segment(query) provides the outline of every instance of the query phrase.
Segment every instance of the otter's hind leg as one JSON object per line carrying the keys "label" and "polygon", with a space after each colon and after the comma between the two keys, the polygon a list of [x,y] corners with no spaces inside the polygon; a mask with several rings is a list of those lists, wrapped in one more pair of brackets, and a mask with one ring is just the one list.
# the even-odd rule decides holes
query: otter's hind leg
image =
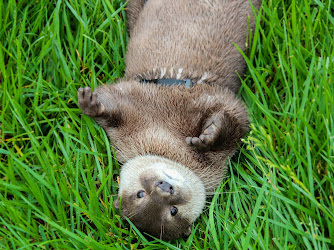
{"label": "otter's hind leg", "polygon": [[131,32],[136,22],[138,17],[144,6],[147,1],[148,0],[129,0],[128,5],[127,3],[126,11],[128,23],[128,27],[131,34]]}

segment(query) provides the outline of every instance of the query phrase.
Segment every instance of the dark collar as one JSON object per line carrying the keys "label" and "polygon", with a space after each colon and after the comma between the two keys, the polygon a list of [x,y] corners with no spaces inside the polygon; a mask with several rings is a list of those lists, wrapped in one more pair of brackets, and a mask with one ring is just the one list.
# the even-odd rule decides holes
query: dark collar
{"label": "dark collar", "polygon": [[145,79],[141,79],[140,82],[143,83],[153,83],[158,84],[164,86],[184,85],[185,85],[186,88],[189,88],[193,86],[195,84],[189,79],[182,80],[176,79],[155,79],[149,80]]}

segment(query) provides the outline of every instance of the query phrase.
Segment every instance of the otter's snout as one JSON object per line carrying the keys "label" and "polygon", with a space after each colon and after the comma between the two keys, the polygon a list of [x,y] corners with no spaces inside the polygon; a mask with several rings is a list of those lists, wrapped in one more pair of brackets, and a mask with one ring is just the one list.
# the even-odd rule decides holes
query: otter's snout
{"label": "otter's snout", "polygon": [[159,181],[155,183],[155,185],[162,189],[165,192],[167,192],[171,194],[174,194],[174,190],[175,191],[172,185],[165,181]]}

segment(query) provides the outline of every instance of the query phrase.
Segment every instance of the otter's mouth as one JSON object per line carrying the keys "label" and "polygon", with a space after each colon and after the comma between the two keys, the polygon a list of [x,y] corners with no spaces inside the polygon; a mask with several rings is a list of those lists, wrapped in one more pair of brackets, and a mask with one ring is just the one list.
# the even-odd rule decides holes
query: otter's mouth
{"label": "otter's mouth", "polygon": [[183,185],[185,181],[185,179],[179,172],[174,169],[167,168],[163,168],[161,172],[165,177],[166,178],[175,184],[176,183],[180,184],[178,185]]}
{"label": "otter's mouth", "polygon": [[164,175],[168,178],[175,181],[180,181],[178,179],[174,178],[167,174],[168,173],[163,172]]}

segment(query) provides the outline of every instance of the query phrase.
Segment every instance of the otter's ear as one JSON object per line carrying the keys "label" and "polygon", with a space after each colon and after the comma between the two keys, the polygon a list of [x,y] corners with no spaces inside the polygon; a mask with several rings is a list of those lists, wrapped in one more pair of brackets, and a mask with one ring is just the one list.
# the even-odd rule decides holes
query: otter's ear
{"label": "otter's ear", "polygon": [[192,229],[192,225],[189,225],[186,229],[184,233],[185,236],[189,236],[191,233]]}
{"label": "otter's ear", "polygon": [[120,196],[117,196],[117,198],[113,203],[114,207],[117,209],[119,209]]}

